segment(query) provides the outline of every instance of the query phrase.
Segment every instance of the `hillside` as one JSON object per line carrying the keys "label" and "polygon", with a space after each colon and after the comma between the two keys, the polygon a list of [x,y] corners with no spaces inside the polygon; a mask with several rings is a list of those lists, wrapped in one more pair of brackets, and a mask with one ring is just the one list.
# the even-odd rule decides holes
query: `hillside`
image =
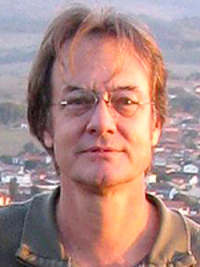
{"label": "hillside", "polygon": [[[64,5],[65,1],[58,1],[52,0],[42,3],[38,0],[31,2],[25,0],[12,2],[10,1],[0,0],[1,7],[0,12],[0,98],[2,102],[7,99],[21,101],[25,100],[26,83],[29,70],[33,59],[47,25],[50,19],[59,9],[59,5]],[[161,47],[170,73],[180,76],[188,76],[195,72],[199,71],[200,53],[200,17],[196,16],[197,7],[200,11],[200,1],[196,1],[191,4],[191,0],[184,0],[180,1],[170,0],[166,2],[159,0],[152,4],[151,0],[145,0],[136,4],[136,1],[127,0],[123,6],[120,1],[112,0],[111,4],[126,11],[130,10],[135,13],[138,18],[149,26]],[[87,0],[82,2],[90,4],[95,1]],[[107,2],[104,0],[100,3],[102,4]],[[95,2],[97,7],[100,2]],[[187,14],[187,18],[182,16]]]}
{"label": "hillside", "polygon": [[[66,4],[65,0],[52,0],[44,1],[36,0],[32,1],[22,0],[0,0],[0,98],[0,103],[7,101],[12,101],[23,106],[26,100],[26,89],[27,77],[34,57],[46,27],[51,19],[61,8],[61,6]],[[108,3],[123,11],[134,13],[139,19],[147,24],[153,33],[161,47],[170,73],[170,77],[179,77],[184,81],[185,76],[192,80],[198,76],[200,59],[200,18],[199,14],[200,6],[200,1],[188,0],[170,0],[166,1],[160,0],[155,1],[149,0],[138,1],[134,0],[128,0],[124,1],[116,0],[112,0]],[[13,155],[20,151],[23,147],[24,143],[29,141],[30,137],[27,130],[23,130],[19,129],[15,130],[0,125],[0,154],[8,154]],[[81,0],[82,3],[92,4],[96,7],[102,5],[107,4],[108,0]],[[67,3],[73,2],[68,0]]]}

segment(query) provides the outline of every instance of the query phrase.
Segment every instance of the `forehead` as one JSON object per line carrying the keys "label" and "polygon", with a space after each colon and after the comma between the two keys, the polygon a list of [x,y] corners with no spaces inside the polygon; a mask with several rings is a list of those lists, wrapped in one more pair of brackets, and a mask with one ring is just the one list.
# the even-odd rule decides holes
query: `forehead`
{"label": "forehead", "polygon": [[135,86],[139,86],[139,82],[144,87],[148,87],[149,83],[149,68],[146,62],[138,55],[130,41],[126,40],[118,40],[113,37],[108,37],[90,36],[88,37],[84,37],[78,44],[74,45],[73,42],[66,42],[63,46],[58,57],[57,57],[53,67],[52,78],[52,84],[54,89],[59,87],[61,91],[63,87],[68,84],[72,85],[88,87],[116,86],[122,86],[135,85],[131,83],[136,83]]}

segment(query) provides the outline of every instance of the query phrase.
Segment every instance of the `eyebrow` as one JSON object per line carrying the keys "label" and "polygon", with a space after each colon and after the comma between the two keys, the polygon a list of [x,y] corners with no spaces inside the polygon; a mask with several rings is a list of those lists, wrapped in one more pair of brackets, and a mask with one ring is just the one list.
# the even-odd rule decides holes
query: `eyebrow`
{"label": "eyebrow", "polygon": [[139,90],[137,86],[131,86],[127,85],[129,86],[119,86],[115,87],[110,91],[132,91],[139,92]]}
{"label": "eyebrow", "polygon": [[81,90],[85,90],[86,89],[81,86],[73,85],[68,85],[64,87],[62,91],[65,92],[69,92]]}
{"label": "eyebrow", "polygon": [[[109,89],[108,87],[108,92],[125,91],[130,91],[139,92],[139,90],[137,86],[132,86],[126,85],[128,86],[120,86],[112,87]],[[64,87],[62,91],[63,91],[63,93],[76,91],[83,90],[90,90],[90,88],[87,88],[83,86],[73,85],[68,85]],[[91,90],[94,90],[94,88],[91,88]]]}

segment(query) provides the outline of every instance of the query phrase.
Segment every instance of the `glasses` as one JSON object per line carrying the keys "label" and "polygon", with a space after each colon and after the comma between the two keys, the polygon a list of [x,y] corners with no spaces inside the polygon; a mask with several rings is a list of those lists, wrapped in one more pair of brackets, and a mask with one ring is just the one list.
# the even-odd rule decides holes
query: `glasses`
{"label": "glasses", "polygon": [[[90,111],[94,109],[98,104],[100,100],[100,95],[96,91],[79,89],[80,90],[75,90],[67,93],[64,99],[58,103],[54,103],[53,105],[59,104],[63,109],[67,116],[68,115],[79,116],[85,114]],[[149,101],[141,103],[138,101],[137,96],[133,90],[117,90],[108,94],[108,99],[103,99],[109,108],[113,111],[115,111],[125,117],[129,117],[134,115],[140,107],[148,104],[152,104],[152,101]]]}

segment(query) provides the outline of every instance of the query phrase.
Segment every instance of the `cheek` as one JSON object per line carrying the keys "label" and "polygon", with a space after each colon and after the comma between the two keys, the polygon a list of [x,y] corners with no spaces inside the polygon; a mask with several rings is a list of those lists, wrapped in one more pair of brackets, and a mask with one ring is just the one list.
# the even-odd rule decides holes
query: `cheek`
{"label": "cheek", "polygon": [[56,156],[61,157],[68,157],[75,149],[81,137],[81,134],[83,130],[83,124],[80,119],[69,119],[65,117],[58,120],[56,120],[54,124],[54,134],[53,141],[54,149]]}
{"label": "cheek", "polygon": [[128,120],[122,125],[121,123],[119,127],[120,128],[118,128],[121,134],[127,142],[127,143],[132,145],[135,146],[142,146],[143,143],[147,144],[145,143],[151,144],[152,140],[152,131],[151,126],[150,119],[147,115],[146,117],[142,116],[137,116],[139,117],[135,117],[132,121]]}
{"label": "cheek", "polygon": [[61,129],[57,128],[56,132],[54,135],[54,151],[55,161],[56,161],[58,166],[61,171],[62,172],[65,168],[69,168],[69,167],[72,163],[74,159],[73,158],[74,142],[72,137],[75,136],[70,133],[70,132],[63,129],[64,127]]}
{"label": "cheek", "polygon": [[65,125],[61,125],[57,127],[57,128],[54,132],[54,149],[57,150],[61,150],[69,148],[74,145],[74,139],[76,139],[76,133],[73,128],[74,128],[73,126],[69,127],[68,127]]}
{"label": "cheek", "polygon": [[128,156],[130,160],[135,167],[135,165],[139,166],[137,167],[142,166],[141,168],[147,168],[149,165],[151,160],[152,154],[152,134],[151,127],[147,118],[146,119],[137,121],[135,121],[132,123],[129,122],[129,127],[126,127],[126,131],[124,128],[120,130],[126,141],[125,148],[127,151]]}

